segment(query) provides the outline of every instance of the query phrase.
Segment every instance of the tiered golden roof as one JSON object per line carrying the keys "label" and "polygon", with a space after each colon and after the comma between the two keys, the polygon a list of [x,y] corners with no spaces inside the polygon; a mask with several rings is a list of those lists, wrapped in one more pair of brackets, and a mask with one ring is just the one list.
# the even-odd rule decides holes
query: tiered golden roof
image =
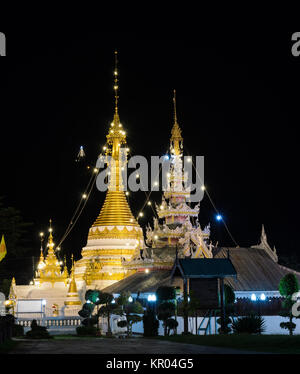
{"label": "tiered golden roof", "polygon": [[54,251],[54,245],[52,231],[53,231],[51,225],[52,221],[50,219],[50,225],[49,232],[50,232],[47,245],[48,251],[46,258],[43,261],[43,255],[41,250],[41,254],[40,261],[38,267],[38,279],[41,283],[46,282],[50,282],[53,284],[56,282],[65,282],[67,278],[67,275],[65,271],[62,274],[60,265],[58,260]]}

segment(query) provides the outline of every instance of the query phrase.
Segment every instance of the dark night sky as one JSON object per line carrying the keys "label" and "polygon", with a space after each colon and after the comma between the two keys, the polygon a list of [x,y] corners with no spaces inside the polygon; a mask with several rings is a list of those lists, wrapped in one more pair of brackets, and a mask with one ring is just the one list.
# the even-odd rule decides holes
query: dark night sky
{"label": "dark night sky", "polygon": [[[186,154],[205,156],[205,184],[235,239],[242,246],[253,245],[259,241],[261,224],[264,223],[270,244],[276,246],[280,253],[298,252],[299,209],[298,154],[298,139],[300,91],[300,60],[291,55],[291,32],[271,36],[222,34],[215,37],[210,34],[176,35],[150,35],[135,33],[111,34],[98,32],[43,34],[18,35],[7,32],[7,58],[0,63],[1,81],[5,88],[1,119],[1,174],[0,195],[5,197],[5,203],[20,209],[25,219],[35,223],[30,238],[39,255],[39,232],[47,229],[49,217],[53,218],[56,241],[62,236],[89,178],[89,172],[85,167],[74,162],[80,145],[84,145],[88,162],[94,162],[104,143],[113,114],[112,74],[114,65],[114,49],[119,50],[120,88],[120,119],[128,135],[127,140],[133,154],[149,156],[163,154],[168,147],[172,122],[172,90],[176,87],[178,119],[183,132]],[[88,230],[98,213],[105,195],[94,189],[85,209],[76,226],[62,246],[64,253],[74,253],[77,260],[86,241]],[[213,241],[219,240],[222,245],[233,245],[225,231],[215,222],[213,210],[206,196],[201,203],[200,220],[203,225],[211,222]],[[140,192],[130,196],[130,203],[134,213],[138,212],[144,201],[144,193]],[[139,220],[144,227],[153,212],[146,208],[144,220]],[[160,200],[157,192],[154,199]]]}

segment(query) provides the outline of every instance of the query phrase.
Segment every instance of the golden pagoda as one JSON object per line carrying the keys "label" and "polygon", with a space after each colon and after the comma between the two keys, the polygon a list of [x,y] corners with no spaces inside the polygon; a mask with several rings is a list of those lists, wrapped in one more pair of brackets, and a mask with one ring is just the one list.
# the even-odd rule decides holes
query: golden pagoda
{"label": "golden pagoda", "polygon": [[72,254],[72,260],[71,279],[69,285],[67,296],[67,301],[66,299],[64,303],[66,307],[65,307],[64,311],[66,316],[70,311],[71,316],[74,312],[74,306],[81,306],[81,301],[80,301],[78,293],[75,279],[75,275],[74,270],[75,272],[74,259]]}
{"label": "golden pagoda", "polygon": [[80,282],[80,286],[89,285],[93,284],[101,289],[132,274],[132,272],[128,272],[123,265],[123,261],[130,261],[134,254],[144,247],[143,231],[134,217],[129,206],[125,193],[122,177],[122,171],[126,167],[127,157],[129,150],[126,146],[126,134],[120,121],[118,110],[118,83],[117,52],[115,52],[114,87],[115,104],[113,120],[106,138],[107,140],[106,144],[103,148],[105,152],[105,159],[109,166],[109,170],[108,174],[109,178],[108,189],[105,200],[99,215],[90,229],[88,236],[87,244],[82,250],[82,259],[76,262],[76,267],[75,278]]}
{"label": "golden pagoda", "polygon": [[38,285],[38,286],[44,283],[51,283],[53,287],[56,282],[62,282],[66,283],[68,278],[68,274],[65,267],[64,272],[61,272],[61,266],[54,251],[53,233],[52,235],[53,230],[51,225],[53,220],[50,220],[49,236],[47,246],[48,250],[46,258],[44,259],[42,248],[41,247],[41,251],[40,260],[38,266],[37,276],[34,281],[34,284]]}

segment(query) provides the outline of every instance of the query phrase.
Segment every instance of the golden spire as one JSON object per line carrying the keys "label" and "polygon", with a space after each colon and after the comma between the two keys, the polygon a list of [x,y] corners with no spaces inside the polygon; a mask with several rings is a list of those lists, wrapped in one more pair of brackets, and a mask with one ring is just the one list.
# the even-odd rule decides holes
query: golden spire
{"label": "golden spire", "polygon": [[72,263],[71,276],[71,280],[69,286],[67,297],[68,298],[67,301],[64,302],[66,306],[67,305],[81,305],[81,303],[78,296],[77,288],[75,278],[75,273],[74,275],[75,270],[73,254],[72,255]]}
{"label": "golden spire", "polygon": [[66,262],[66,256],[64,256],[64,264],[63,275],[65,278],[65,283],[67,280],[68,276],[69,276],[67,267]]}
{"label": "golden spire", "polygon": [[181,130],[177,121],[176,99],[176,90],[173,91],[174,95],[173,97],[174,111],[174,123],[173,127],[171,131],[171,137],[170,141],[171,149],[171,153],[175,155],[180,155],[181,153],[180,149],[181,149],[183,141],[182,135],[181,134]]}
{"label": "golden spire", "polygon": [[114,82],[115,100],[115,116],[117,115],[118,117],[118,98],[119,100],[118,91],[119,87],[118,86],[118,53],[119,52],[115,51],[115,61],[114,78]]}
{"label": "golden spire", "polygon": [[16,284],[15,277],[13,277],[11,282],[9,294],[9,300],[16,300],[17,297],[16,292]]}
{"label": "golden spire", "polygon": [[118,93],[119,87],[118,74],[118,66],[117,51],[115,51],[114,87],[115,95],[115,110],[113,120],[107,137],[106,156],[111,156],[112,160],[110,166],[110,181],[105,201],[100,213],[93,226],[106,225],[122,225],[139,226],[133,215],[128,204],[123,188],[121,169],[126,165],[128,148],[123,147],[121,146],[126,146],[126,133],[123,129],[118,112]]}

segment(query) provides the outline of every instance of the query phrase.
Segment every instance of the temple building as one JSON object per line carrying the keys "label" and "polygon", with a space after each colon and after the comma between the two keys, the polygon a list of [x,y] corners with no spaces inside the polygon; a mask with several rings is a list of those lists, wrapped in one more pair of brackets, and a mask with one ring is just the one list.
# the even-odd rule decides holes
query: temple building
{"label": "temple building", "polygon": [[279,265],[275,247],[271,250],[263,225],[260,243],[249,248],[234,247],[226,248],[213,245],[210,239],[210,225],[202,228],[199,222],[200,203],[193,204],[188,201],[191,192],[185,185],[185,176],[183,170],[183,140],[182,131],[177,120],[176,97],[174,91],[174,119],[171,125],[170,148],[170,172],[168,176],[168,189],[163,192],[161,203],[156,206],[156,215],[153,219],[153,226],[147,225],[145,240],[142,229],[132,213],[126,197],[122,171],[126,167],[128,151],[126,140],[126,133],[121,123],[118,108],[118,71],[116,62],[114,73],[114,83],[115,101],[113,118],[107,135],[102,157],[109,164],[108,187],[104,203],[97,218],[88,232],[86,244],[81,253],[81,259],[75,262],[72,257],[72,269],[69,275],[66,265],[58,261],[55,251],[51,221],[46,253],[42,249],[34,280],[28,285],[16,285],[15,281],[12,282],[9,299],[16,304],[18,300],[30,300],[41,299],[45,300],[47,313],[54,315],[76,315],[84,302],[84,296],[87,289],[98,289],[116,294],[126,290],[145,298],[156,291],[159,286],[175,284],[171,278],[171,271],[176,257],[196,259],[224,258],[229,256],[237,272],[237,279],[224,280],[233,287],[237,297],[250,298],[253,294],[278,297],[278,285],[281,278],[289,272],[295,273],[300,282],[300,273]]}
{"label": "temple building", "polygon": [[74,265],[72,260],[72,268],[70,277],[66,266],[66,262],[63,263],[59,262],[54,249],[55,245],[53,241],[53,236],[52,221],[50,221],[49,235],[46,248],[46,256],[44,256],[42,246],[41,249],[41,253],[35,276],[29,285],[16,285],[14,277],[11,285],[9,299],[13,301],[16,306],[14,311],[24,316],[18,309],[17,301],[32,300],[45,300],[45,313],[50,316],[64,315],[69,313],[71,308],[73,316],[80,310],[82,304],[79,298],[74,277]]}

